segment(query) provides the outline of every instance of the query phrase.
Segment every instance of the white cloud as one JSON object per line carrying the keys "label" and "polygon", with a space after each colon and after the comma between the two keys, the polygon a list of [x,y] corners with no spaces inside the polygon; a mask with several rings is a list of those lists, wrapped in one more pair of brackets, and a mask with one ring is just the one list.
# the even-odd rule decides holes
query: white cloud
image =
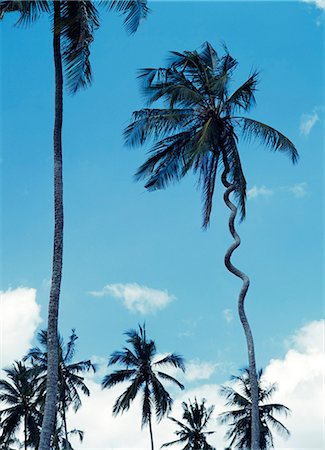
{"label": "white cloud", "polygon": [[300,182],[302,183],[298,183],[288,188],[296,198],[302,198],[306,196],[308,191],[307,190],[308,186],[306,182]]}
{"label": "white cloud", "polygon": [[230,309],[225,309],[223,312],[224,317],[227,323],[228,323],[232,322],[233,318],[233,311]]}
{"label": "white cloud", "polygon": [[36,301],[36,290],[32,288],[21,287],[19,288],[0,292],[0,321],[1,335],[0,358],[0,368],[11,364],[16,359],[20,359],[26,352],[29,348],[35,332],[41,321],[40,312],[40,307]]}
{"label": "white cloud", "polygon": [[279,447],[298,450],[317,449],[324,448],[323,424],[324,414],[323,404],[325,396],[324,384],[325,370],[324,335],[325,320],[312,322],[301,328],[289,340],[291,347],[283,359],[272,360],[266,369],[265,373],[267,380],[278,382],[279,389],[274,397],[274,401],[283,403],[292,410],[292,415],[286,420],[286,424],[291,432],[291,438],[287,441],[277,440]]}
{"label": "white cloud", "polygon": [[325,0],[303,0],[304,3],[308,3],[312,4],[317,8],[323,10],[325,10]]}
{"label": "white cloud", "polygon": [[273,194],[273,190],[266,188],[264,185],[260,187],[254,186],[250,189],[247,192],[247,196],[248,200],[253,199],[259,197],[268,197],[272,195]]}
{"label": "white cloud", "polygon": [[316,109],[315,108],[312,114],[303,114],[301,118],[300,125],[300,134],[306,136],[308,136],[314,126],[320,119],[319,120],[319,115]]}
{"label": "white cloud", "polygon": [[159,290],[140,285],[136,283],[128,283],[126,284],[111,284],[107,285],[100,291],[94,291],[89,293],[96,297],[111,296],[122,300],[123,305],[130,311],[134,312],[138,312],[141,314],[147,314],[155,312],[164,308],[172,301],[176,298],[166,291]]}
{"label": "white cloud", "polygon": [[217,366],[217,364],[212,362],[196,360],[192,360],[187,363],[186,366],[185,379],[189,381],[204,380],[205,378],[205,380],[210,378],[214,372]]}

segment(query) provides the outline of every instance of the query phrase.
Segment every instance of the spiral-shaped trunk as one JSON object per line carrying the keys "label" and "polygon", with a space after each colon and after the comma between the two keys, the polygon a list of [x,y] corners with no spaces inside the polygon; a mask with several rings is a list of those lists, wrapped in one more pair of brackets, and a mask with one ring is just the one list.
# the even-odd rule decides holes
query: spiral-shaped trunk
{"label": "spiral-shaped trunk", "polygon": [[229,225],[229,229],[234,241],[227,251],[224,259],[226,268],[233,274],[241,279],[243,283],[238,298],[238,312],[245,334],[248,352],[251,399],[252,410],[251,419],[251,450],[260,450],[260,429],[258,385],[256,367],[254,343],[251,330],[245,311],[244,305],[245,299],[250,283],[247,275],[232,264],[231,259],[232,254],[240,245],[241,241],[235,227],[235,220],[237,212],[237,208],[229,199],[230,194],[235,190],[235,186],[227,181],[228,170],[226,168],[222,176],[223,185],[227,188],[224,194],[224,200],[227,206],[230,210]]}
{"label": "spiral-shaped trunk", "polygon": [[62,169],[62,132],[63,110],[63,79],[61,49],[61,38],[59,29],[61,1],[53,1],[54,9],[54,18],[53,45],[55,72],[55,118],[53,139],[54,149],[54,234],[52,274],[48,314],[47,346],[48,350],[46,395],[45,406],[40,439],[39,450],[50,450],[50,444],[52,435],[54,431],[57,408],[58,370],[58,317],[62,270],[63,244],[63,192]]}

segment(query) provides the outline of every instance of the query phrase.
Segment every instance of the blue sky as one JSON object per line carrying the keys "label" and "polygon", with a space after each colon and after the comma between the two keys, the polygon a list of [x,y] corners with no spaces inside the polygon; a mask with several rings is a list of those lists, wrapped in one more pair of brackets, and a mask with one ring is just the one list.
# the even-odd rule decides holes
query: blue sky
{"label": "blue sky", "polygon": [[[228,213],[222,202],[222,188],[218,183],[210,229],[202,232],[200,194],[191,175],[166,191],[147,193],[141,184],[133,183],[132,176],[145,157],[145,149],[129,150],[123,146],[122,132],[134,110],[144,106],[136,78],[138,68],[163,66],[169,50],[193,50],[208,40],[217,48],[225,40],[231,54],[239,61],[234,86],[244,80],[254,67],[261,71],[256,106],[249,115],[278,128],[294,142],[301,156],[296,167],[283,155],[270,153],[257,143],[241,143],[240,150],[251,196],[248,201],[246,221],[238,227],[243,242],[233,261],[251,277],[247,308],[256,342],[258,366],[264,366],[273,358],[283,358],[287,349],[282,341],[305,323],[321,319],[323,311],[322,272],[323,227],[324,75],[324,30],[319,11],[310,4],[296,2],[153,2],[151,16],[133,37],[127,36],[118,16],[105,14],[92,46],[93,86],[73,97],[66,95],[64,105],[64,157],[65,235],[63,278],[60,314],[60,330],[65,336],[73,326],[79,336],[79,358],[95,355],[107,356],[122,345],[124,331],[145,320],[150,334],[156,339],[159,351],[178,351],[188,360],[216,361],[221,366],[212,376],[215,382],[221,382],[246,363],[246,351],[243,334],[236,313],[236,304],[240,283],[227,272],[223,265],[224,253],[231,241],[227,228]],[[4,291],[22,286],[36,288],[42,316],[45,321],[51,264],[52,232],[52,165],[53,67],[51,56],[51,38],[48,19],[41,20],[29,29],[13,28],[13,19],[6,19],[1,27],[2,149],[2,287]],[[111,296],[94,297],[90,292],[102,290],[105,285],[134,283],[167,292],[174,298],[164,309],[145,315],[127,310],[121,300]]]}

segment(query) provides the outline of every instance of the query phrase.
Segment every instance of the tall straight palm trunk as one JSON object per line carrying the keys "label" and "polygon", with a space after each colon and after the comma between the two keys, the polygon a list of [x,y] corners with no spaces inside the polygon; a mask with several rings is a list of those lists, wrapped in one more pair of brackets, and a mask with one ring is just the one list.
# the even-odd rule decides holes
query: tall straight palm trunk
{"label": "tall straight palm trunk", "polygon": [[153,435],[152,424],[151,415],[150,413],[148,422],[149,424],[149,428],[150,438],[151,446],[151,450],[154,450],[154,444]]}
{"label": "tall straight palm trunk", "polygon": [[54,145],[54,233],[52,276],[48,313],[48,330],[47,334],[48,346],[48,360],[45,407],[39,446],[39,450],[50,450],[50,445],[51,437],[54,431],[57,408],[58,374],[58,317],[60,292],[62,272],[63,240],[63,193],[62,170],[62,129],[63,107],[63,79],[61,49],[60,22],[60,1],[54,1],[53,51],[55,70],[55,102]]}
{"label": "tall straight palm trunk", "polygon": [[248,352],[249,370],[250,383],[252,407],[251,428],[251,450],[260,450],[260,431],[259,404],[258,383],[256,367],[254,343],[251,330],[245,311],[244,305],[245,299],[249,286],[249,279],[247,275],[234,266],[231,262],[231,257],[233,253],[239,246],[241,241],[234,224],[237,212],[237,208],[229,199],[230,194],[235,190],[235,186],[227,181],[227,177],[229,170],[227,166],[225,166],[225,170],[222,175],[222,182],[226,189],[224,196],[224,200],[227,206],[231,211],[229,219],[229,229],[234,241],[227,251],[225,257],[225,264],[227,269],[233,274],[241,279],[243,283],[238,300],[238,312],[245,334]]}

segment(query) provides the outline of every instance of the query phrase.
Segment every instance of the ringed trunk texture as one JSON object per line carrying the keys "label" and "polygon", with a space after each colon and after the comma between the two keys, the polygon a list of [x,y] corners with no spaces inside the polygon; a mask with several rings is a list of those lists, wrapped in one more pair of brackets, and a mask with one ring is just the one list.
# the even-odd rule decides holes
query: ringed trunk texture
{"label": "ringed trunk texture", "polygon": [[54,17],[53,48],[55,71],[55,113],[54,132],[53,136],[54,142],[54,231],[53,257],[52,274],[48,314],[48,325],[47,338],[48,350],[46,396],[43,420],[40,439],[39,450],[50,450],[51,437],[54,431],[57,408],[58,376],[58,317],[62,270],[63,242],[63,193],[62,170],[62,128],[63,106],[63,81],[61,47],[61,39],[58,25],[60,20],[60,1],[54,1]]}
{"label": "ringed trunk texture", "polygon": [[151,414],[149,417],[149,426],[150,438],[151,446],[151,450],[154,450],[154,446],[153,433],[152,427]]}
{"label": "ringed trunk texture", "polygon": [[250,283],[248,276],[237,268],[231,263],[231,257],[234,251],[240,246],[241,240],[235,228],[235,220],[237,212],[237,208],[229,199],[230,194],[235,190],[235,186],[227,181],[228,170],[226,168],[222,176],[223,185],[227,188],[224,194],[224,200],[227,206],[231,211],[229,219],[229,229],[234,241],[227,251],[225,257],[225,266],[230,272],[241,279],[243,283],[238,299],[238,312],[245,334],[248,352],[250,385],[251,391],[252,412],[251,423],[251,450],[260,450],[260,427],[259,406],[258,383],[256,369],[255,351],[253,338],[251,330],[245,311],[244,305],[245,299]]}

